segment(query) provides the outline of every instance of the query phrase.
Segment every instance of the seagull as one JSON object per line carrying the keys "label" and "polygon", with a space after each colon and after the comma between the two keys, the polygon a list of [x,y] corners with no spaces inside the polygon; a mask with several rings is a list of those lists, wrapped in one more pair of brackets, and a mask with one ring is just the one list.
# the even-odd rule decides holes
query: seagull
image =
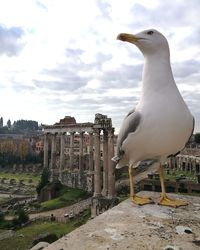
{"label": "seagull", "polygon": [[176,85],[173,75],[170,62],[170,53],[167,39],[158,31],[154,29],[148,29],[134,35],[121,32],[117,37],[118,40],[134,44],[142,53],[144,57],[144,65],[142,77],[142,87],[140,99],[136,107],[128,112],[121,125],[118,136],[117,143],[117,151],[116,155],[112,160],[116,162],[116,168],[120,168],[125,166],[129,166],[130,191],[131,200],[136,204],[141,205],[152,203],[151,197],[141,197],[135,194],[134,189],[133,174],[132,170],[139,165],[140,162],[146,160],[153,160],[158,167],[161,185],[161,195],[157,204],[175,207],[184,206],[188,204],[186,201],[172,199],[167,196],[164,183],[164,174],[163,167],[169,157],[177,155],[185,146],[192,134],[194,129],[194,119],[182,97]]}

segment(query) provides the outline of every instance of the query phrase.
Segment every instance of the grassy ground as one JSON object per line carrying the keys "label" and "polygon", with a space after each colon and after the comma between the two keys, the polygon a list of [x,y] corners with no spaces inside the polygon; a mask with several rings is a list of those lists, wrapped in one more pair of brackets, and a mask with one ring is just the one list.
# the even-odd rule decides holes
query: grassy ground
{"label": "grassy ground", "polygon": [[[9,173],[4,172],[0,172],[0,178],[2,178],[15,179],[19,184],[19,180],[24,180],[24,184],[29,185],[27,184],[35,185],[35,187],[38,183],[40,179],[40,175],[35,175],[31,173],[13,173],[7,172]],[[32,183],[29,183],[29,180],[32,179]]]}
{"label": "grassy ground", "polygon": [[83,190],[66,187],[63,187],[60,191],[59,197],[56,198],[51,200],[47,201],[41,203],[41,211],[46,211],[63,207],[71,205],[77,202],[82,199],[86,198],[87,193]]}
{"label": "grassy ground", "polygon": [[66,223],[49,222],[45,222],[35,223],[18,230],[16,232],[15,236],[0,241],[0,249],[5,250],[28,250],[31,246],[32,241],[39,235],[41,234],[48,233],[55,233],[57,236],[59,238],[75,229],[76,228],[85,223],[90,217],[90,212],[88,209],[82,216],[81,218],[77,218],[69,221]]}
{"label": "grassy ground", "polygon": [[192,173],[187,172],[178,170],[179,171],[175,170],[174,169],[173,173],[169,174],[167,174],[165,170],[165,179],[168,179],[170,181],[177,181],[176,177],[177,178],[183,176],[185,176],[187,180],[188,181],[195,182],[196,184],[197,180],[197,177]]}
{"label": "grassy ground", "polygon": [[0,205],[8,201],[10,199],[8,198],[0,197]]}

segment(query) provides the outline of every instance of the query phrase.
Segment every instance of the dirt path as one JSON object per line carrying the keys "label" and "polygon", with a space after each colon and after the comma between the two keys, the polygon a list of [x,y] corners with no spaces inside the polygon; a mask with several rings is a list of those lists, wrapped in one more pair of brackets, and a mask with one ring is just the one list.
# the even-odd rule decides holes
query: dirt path
{"label": "dirt path", "polygon": [[[48,211],[38,213],[30,214],[29,213],[29,218],[32,219],[39,217],[48,217],[52,215],[52,214],[56,217],[64,217],[64,214],[68,213],[73,212],[73,214],[78,214],[85,209],[89,208],[91,203],[91,198],[87,198],[89,199],[83,200],[70,206],[65,207]],[[11,220],[15,217],[13,216],[6,216],[7,221],[8,220]]]}
{"label": "dirt path", "polygon": [[89,208],[91,202],[91,198],[87,198],[89,199],[83,200],[70,206],[65,207],[57,209],[44,212],[37,213],[33,214],[29,214],[29,218],[32,219],[38,217],[47,216],[51,216],[52,213],[55,217],[64,217],[64,214],[67,213],[73,212],[73,214],[77,214],[83,210],[87,208]]}

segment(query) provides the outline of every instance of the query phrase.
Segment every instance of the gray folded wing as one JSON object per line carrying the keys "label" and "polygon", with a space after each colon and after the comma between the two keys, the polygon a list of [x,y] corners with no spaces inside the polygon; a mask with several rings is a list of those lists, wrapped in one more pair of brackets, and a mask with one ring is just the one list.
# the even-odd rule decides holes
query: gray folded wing
{"label": "gray folded wing", "polygon": [[132,109],[125,118],[120,128],[120,129],[117,142],[117,154],[120,158],[120,151],[123,143],[130,133],[132,133],[136,131],[140,124],[141,119],[141,115],[139,111],[135,111],[135,109]]}

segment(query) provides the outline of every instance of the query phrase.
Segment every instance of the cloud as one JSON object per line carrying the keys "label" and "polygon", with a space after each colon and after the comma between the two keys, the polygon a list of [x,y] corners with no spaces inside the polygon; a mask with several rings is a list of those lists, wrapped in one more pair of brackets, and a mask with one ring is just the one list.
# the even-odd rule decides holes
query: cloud
{"label": "cloud", "polygon": [[[39,77],[33,80],[34,85],[39,88],[44,88],[52,90],[69,92],[82,88],[87,85],[90,81],[96,78],[96,72],[101,70],[104,63],[110,60],[113,57],[109,54],[97,53],[94,58],[92,62],[87,65],[81,57],[86,52],[80,49],[76,49],[66,48],[66,58],[64,63],[58,65],[52,69],[45,69],[39,74],[43,77],[41,81]],[[49,80],[44,80],[45,76],[48,76]]]}
{"label": "cloud", "polygon": [[[144,62],[143,55],[133,44],[116,41],[117,34],[121,32],[128,32],[135,33],[148,28],[155,28],[161,31],[168,38],[171,50],[172,67],[175,79],[182,94],[192,112],[196,117],[199,129],[200,119],[198,103],[200,96],[199,84],[200,78],[200,56],[199,51],[200,33],[199,12],[200,0],[187,1],[175,0],[173,2],[157,0],[153,1],[143,1],[137,0],[131,1],[99,0],[71,1],[60,0],[58,4],[44,0],[34,0],[29,3],[23,2],[24,9],[23,14],[17,4],[10,10],[11,1],[7,3],[6,12],[0,8],[1,19],[0,32],[0,55],[7,55],[0,57],[1,69],[0,82],[2,91],[0,100],[5,109],[5,115],[7,115],[6,107],[10,107],[6,97],[11,89],[13,102],[18,103],[14,98],[21,101],[21,114],[31,114],[27,108],[36,110],[35,117],[43,112],[40,122],[46,122],[50,124],[69,114],[75,116],[78,121],[93,121],[95,112],[104,113],[113,119],[113,125],[118,129],[123,118],[129,110],[137,104],[141,91],[142,70]],[[10,114],[18,115],[13,106]],[[23,41],[27,42],[23,50]],[[23,104],[25,98],[27,105]]]}
{"label": "cloud", "polygon": [[18,83],[16,82],[12,84],[12,86],[15,91],[19,93],[19,92],[22,93],[31,92],[35,90],[35,87],[26,85],[24,84]]}
{"label": "cloud", "polygon": [[194,46],[198,46],[199,48],[200,40],[200,24],[199,27],[195,27],[194,25],[193,30],[193,31],[190,35],[190,37],[189,35],[185,41],[186,45],[187,46],[191,46],[189,47]]}
{"label": "cloud", "polygon": [[103,87],[110,86],[107,88],[122,88],[120,87],[129,88],[133,88],[138,86],[139,82],[141,79],[143,65],[141,64],[131,65],[121,64],[117,69],[104,72],[101,77],[100,80],[104,83]]}
{"label": "cloud", "polygon": [[96,0],[97,7],[98,7],[101,13],[101,15],[102,17],[107,19],[111,21],[110,13],[112,8],[112,7],[107,1],[103,0],[99,1],[100,0]]}
{"label": "cloud", "polygon": [[21,39],[24,34],[24,33],[23,29],[19,27],[15,27],[7,28],[4,26],[0,25],[0,55],[6,54],[6,55],[10,57],[12,56],[16,56],[22,49],[24,45],[21,41]]}
{"label": "cloud", "polygon": [[[198,11],[200,4],[199,0],[189,1],[182,1],[178,0],[173,4],[169,1],[160,1],[158,5],[154,8],[150,8],[144,5],[136,3],[131,9],[132,17],[133,15],[132,21],[130,24],[131,27],[139,27],[151,28],[152,25],[155,27],[161,27],[170,31],[172,27],[177,28],[185,26],[192,23],[197,24],[196,22],[199,18],[199,11]],[[147,24],[151,26],[147,27]]]}
{"label": "cloud", "polygon": [[185,61],[179,62],[174,63],[173,68],[174,72],[174,76],[178,78],[186,78],[186,77],[191,79],[191,76],[195,74],[199,71],[200,67],[200,61],[198,61],[194,59],[190,59]]}
{"label": "cloud", "polygon": [[47,6],[44,5],[41,1],[37,0],[36,1],[36,5],[40,8],[46,12],[48,12],[48,10]]}

